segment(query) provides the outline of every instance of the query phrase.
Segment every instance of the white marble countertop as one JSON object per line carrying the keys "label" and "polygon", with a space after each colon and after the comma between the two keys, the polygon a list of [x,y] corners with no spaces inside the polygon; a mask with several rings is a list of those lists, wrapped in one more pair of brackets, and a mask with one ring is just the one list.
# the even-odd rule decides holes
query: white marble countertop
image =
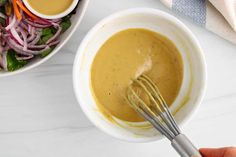
{"label": "white marble countertop", "polygon": [[[105,0],[91,0],[88,10],[79,28],[63,49],[51,59],[39,67],[20,75],[0,79],[0,157],[90,157],[94,156],[105,157],[128,157],[132,156],[139,157],[178,156],[170,146],[167,140],[164,140],[145,144],[129,143],[117,140],[105,134],[93,126],[85,116],[78,105],[73,93],[72,84],[72,66],[78,44],[92,26],[102,18],[116,11],[129,8],[138,7],[153,7],[171,13],[171,11],[166,8],[157,0],[121,0],[117,1]],[[203,48],[208,66],[208,87],[206,95],[202,104],[197,114],[183,129],[186,134],[200,147],[215,147],[232,145],[236,145],[236,46],[232,44],[178,16],[193,32],[199,40]]]}

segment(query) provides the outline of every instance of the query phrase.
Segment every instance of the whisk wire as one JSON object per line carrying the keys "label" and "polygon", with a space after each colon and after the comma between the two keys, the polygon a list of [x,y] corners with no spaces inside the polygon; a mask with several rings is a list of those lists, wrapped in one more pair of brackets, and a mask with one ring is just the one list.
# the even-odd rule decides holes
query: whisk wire
{"label": "whisk wire", "polygon": [[[133,84],[128,88],[131,93],[126,95],[128,95],[128,99],[131,104],[133,108],[139,112],[142,112],[141,115],[144,116],[144,114],[148,114],[150,116],[145,116],[150,123],[155,123],[155,125],[158,125],[159,131],[163,134],[168,136],[168,139],[172,140],[173,138],[181,133],[179,128],[178,128],[177,124],[167,107],[166,103],[160,93],[158,89],[151,79],[144,75],[142,75],[137,79],[132,81],[135,83]],[[142,89],[148,97],[150,102],[149,107],[142,99],[137,93],[137,91],[134,91],[134,87],[132,86],[135,84]],[[133,94],[133,97],[129,96]]]}
{"label": "whisk wire", "polygon": [[157,87],[152,81],[150,78],[145,75],[142,75],[138,78],[146,81],[144,82],[147,82],[147,85],[150,86],[151,86],[152,92],[155,95],[153,95],[156,100],[157,100],[164,111],[163,113],[162,111],[163,116],[164,116],[166,117],[162,119],[166,119],[168,120],[167,125],[169,125],[170,129],[173,131],[176,136],[181,133],[181,132],[175,120],[172,115],[168,109],[167,105],[164,99],[160,93],[159,89]]}
{"label": "whisk wire", "polygon": [[[169,129],[170,130],[172,131],[175,136],[179,134],[180,132],[172,125],[176,125],[173,123],[172,124],[171,117],[168,113],[164,105],[162,105],[166,103],[165,102],[164,100],[159,93],[158,93],[150,82],[150,80],[148,80],[144,77],[140,76],[137,80],[140,80],[134,82],[138,82],[141,87],[145,90],[146,94],[148,94],[149,98],[151,99],[155,106],[158,110],[158,112],[156,116],[159,115],[165,123]],[[146,86],[142,83],[143,81],[146,85]]]}
{"label": "whisk wire", "polygon": [[[151,87],[150,86],[145,86],[140,80],[139,82],[139,78],[138,80],[133,81],[138,84],[145,92],[149,97],[151,101],[155,106],[157,108],[155,108],[158,113],[162,113],[162,109],[161,108],[159,104],[158,106],[158,104],[157,100],[156,102],[151,92],[150,93],[150,89],[149,91],[147,87]],[[146,84],[148,85],[148,83]]]}
{"label": "whisk wire", "polygon": [[130,103],[131,106],[142,116],[152,124],[159,132],[165,136],[170,140],[172,140],[173,139],[175,135],[173,133],[169,132],[167,127],[161,123],[161,120],[155,116],[155,113],[154,113],[146,106],[144,102],[136,93],[130,86],[128,89],[128,92],[130,92],[133,94],[127,94],[127,98]]}

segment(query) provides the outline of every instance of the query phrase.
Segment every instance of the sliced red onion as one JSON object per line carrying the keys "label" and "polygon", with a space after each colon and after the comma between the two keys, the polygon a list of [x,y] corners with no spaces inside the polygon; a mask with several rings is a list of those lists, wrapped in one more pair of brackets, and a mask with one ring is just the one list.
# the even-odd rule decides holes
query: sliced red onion
{"label": "sliced red onion", "polygon": [[40,28],[35,27],[35,28],[37,32],[40,32],[44,29]]}
{"label": "sliced red onion", "polygon": [[51,43],[53,41],[58,38],[61,33],[62,29],[60,26],[57,31],[54,35],[55,36],[53,36],[45,43],[47,44]]}
{"label": "sliced red onion", "polygon": [[31,49],[42,49],[48,46],[49,45],[28,45],[28,48]]}
{"label": "sliced red onion", "polygon": [[13,40],[9,38],[9,40],[7,40],[8,43],[12,49],[13,49],[18,53],[24,55],[28,55],[30,54],[37,55],[41,53],[50,49],[50,48],[51,47],[47,46],[43,49],[39,50],[35,50],[34,52],[34,50],[30,50],[28,49],[24,51],[22,46],[18,44]]}
{"label": "sliced red onion", "polygon": [[[30,42],[36,38],[36,34],[35,27],[31,27],[30,35],[27,39],[27,42]],[[30,26],[30,25],[29,24],[29,26]]]}
{"label": "sliced red onion", "polygon": [[0,39],[0,43],[2,46],[6,46],[7,45],[6,40],[7,37],[9,37],[9,34],[2,34],[1,38],[0,36],[1,41]]}
{"label": "sliced red onion", "polygon": [[52,19],[50,20],[51,22],[60,23],[61,21],[60,17],[59,19]]}
{"label": "sliced red onion", "polygon": [[30,21],[34,23],[45,25],[46,23],[46,25],[50,25],[51,23],[47,20],[43,19],[39,19],[35,20],[27,19]]}
{"label": "sliced red onion", "polygon": [[23,50],[23,47],[13,40],[14,39],[8,38],[7,42],[10,48],[14,50],[19,54],[24,55],[29,55],[29,53]]}
{"label": "sliced red onion", "polygon": [[1,34],[1,31],[0,34],[0,44],[2,47],[6,46],[6,37],[8,37],[4,34]]}
{"label": "sliced red onion", "polygon": [[9,30],[15,25],[16,21],[16,17],[14,15],[13,18],[9,17],[8,20],[9,22],[8,26],[7,26],[4,28],[8,31]]}
{"label": "sliced red onion", "polygon": [[4,53],[3,52],[3,48],[1,44],[0,45],[0,54]]}
{"label": "sliced red onion", "polygon": [[35,56],[33,55],[30,55],[26,56],[19,56],[21,57],[17,56],[16,59],[19,60],[28,60],[33,58]]}
{"label": "sliced red onion", "polygon": [[2,44],[0,42],[0,54],[1,54],[9,49],[8,45],[4,44],[6,43]]}
{"label": "sliced red onion", "polygon": [[33,34],[27,38],[27,41],[28,43],[32,41],[36,38],[36,34],[35,33]]}
{"label": "sliced red onion", "polygon": [[23,50],[25,50],[26,52],[28,44],[27,40],[27,36],[25,32],[22,28],[18,27],[18,29],[20,32],[22,36],[23,40]]}
{"label": "sliced red onion", "polygon": [[20,23],[17,19],[13,27],[15,28],[19,26]]}
{"label": "sliced red onion", "polygon": [[[6,36],[6,39],[9,37],[17,43],[20,44],[13,36],[11,33],[10,31],[8,36]],[[7,41],[6,43],[8,44]]]}
{"label": "sliced red onion", "polygon": [[50,45],[50,47],[55,45],[59,44],[59,42],[61,41],[58,40],[54,41],[48,44],[49,47]]}
{"label": "sliced red onion", "polygon": [[49,25],[53,26],[51,25],[55,26],[59,26],[59,24],[61,21],[61,19],[56,19],[52,20],[54,19],[51,20],[47,19],[43,19],[33,20],[33,22],[30,18],[29,21],[39,24],[44,25]]}
{"label": "sliced red onion", "polygon": [[56,45],[61,41],[57,40],[55,41],[54,41],[46,45],[28,45],[28,49],[42,49],[48,46],[50,47]]}
{"label": "sliced red onion", "polygon": [[61,19],[57,19],[59,20],[50,20],[49,22],[55,27],[59,27],[60,25]]}
{"label": "sliced red onion", "polygon": [[10,30],[11,33],[13,38],[19,43],[22,45],[24,45],[24,42],[20,37],[15,28],[12,27]]}
{"label": "sliced red onion", "polygon": [[51,24],[55,27],[59,27],[60,26],[59,23],[53,23]]}
{"label": "sliced red onion", "polygon": [[0,66],[6,71],[8,71],[7,64],[7,57],[6,56],[7,52],[4,52],[4,53],[0,55]]}
{"label": "sliced red onion", "polygon": [[33,40],[29,43],[27,44],[29,45],[33,45],[37,44],[41,37],[42,32],[37,32],[36,37],[33,39],[35,40]]}
{"label": "sliced red onion", "polygon": [[23,20],[28,24],[34,27],[41,28],[46,28],[51,26],[51,24],[47,24],[41,25],[43,24],[38,24],[28,20],[28,19]]}
{"label": "sliced red onion", "polygon": [[29,24],[27,29],[30,35],[31,33],[32,35],[32,28],[35,28],[30,25]]}

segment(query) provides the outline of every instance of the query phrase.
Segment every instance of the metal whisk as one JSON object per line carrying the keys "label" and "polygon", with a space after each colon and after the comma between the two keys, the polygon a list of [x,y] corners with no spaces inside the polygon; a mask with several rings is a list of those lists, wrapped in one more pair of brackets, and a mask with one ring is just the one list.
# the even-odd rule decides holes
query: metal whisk
{"label": "metal whisk", "polygon": [[174,148],[179,154],[180,156],[185,157],[202,157],[198,150],[184,134],[182,134],[176,122],[168,108],[167,104],[161,95],[157,87],[150,78],[145,75],[141,75],[135,80],[133,82],[128,88],[127,93],[127,98],[130,104],[143,118],[151,123],[157,130],[171,141],[171,144]]}

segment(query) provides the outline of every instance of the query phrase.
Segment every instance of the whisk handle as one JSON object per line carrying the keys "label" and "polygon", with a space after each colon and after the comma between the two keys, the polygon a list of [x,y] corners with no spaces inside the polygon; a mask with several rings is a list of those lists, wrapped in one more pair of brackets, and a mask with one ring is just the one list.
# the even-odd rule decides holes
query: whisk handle
{"label": "whisk handle", "polygon": [[171,144],[174,148],[179,154],[182,157],[202,157],[202,156],[198,150],[184,134],[180,134],[178,135],[172,140]]}

